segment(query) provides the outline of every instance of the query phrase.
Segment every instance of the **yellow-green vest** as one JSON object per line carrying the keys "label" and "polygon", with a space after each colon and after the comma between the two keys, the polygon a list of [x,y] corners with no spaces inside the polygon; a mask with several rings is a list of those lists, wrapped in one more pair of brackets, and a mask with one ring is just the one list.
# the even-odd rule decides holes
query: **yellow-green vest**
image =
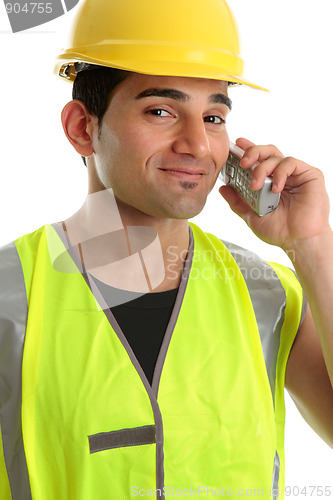
{"label": "yellow-green vest", "polygon": [[[253,254],[225,242],[191,224],[191,243],[178,294],[157,362],[151,387],[115,319],[85,275],[79,272],[74,263],[76,258],[66,246],[60,225],[48,225],[17,240],[0,251],[0,276],[11,296],[1,293],[4,320],[0,319],[0,349],[8,349],[7,356],[0,355],[0,419],[4,454],[0,453],[0,499],[5,500],[127,500],[133,497],[164,498],[175,496],[250,496],[271,499],[283,499],[284,481],[284,384],[286,361],[301,320],[303,301],[302,290],[293,272],[279,265],[268,264]],[[68,266],[67,273],[53,265],[56,254],[66,255]],[[23,307],[26,300],[28,315]],[[10,388],[15,394],[11,401]]]}

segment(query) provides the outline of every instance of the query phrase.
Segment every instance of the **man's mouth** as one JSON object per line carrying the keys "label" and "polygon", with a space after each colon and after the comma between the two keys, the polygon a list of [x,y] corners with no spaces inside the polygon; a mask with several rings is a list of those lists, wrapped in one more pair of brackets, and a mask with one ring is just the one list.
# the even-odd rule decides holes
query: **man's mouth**
{"label": "man's mouth", "polygon": [[206,175],[206,173],[200,170],[192,168],[184,167],[179,167],[181,168],[159,169],[167,175],[170,175],[184,180],[195,181],[201,180],[204,175]]}

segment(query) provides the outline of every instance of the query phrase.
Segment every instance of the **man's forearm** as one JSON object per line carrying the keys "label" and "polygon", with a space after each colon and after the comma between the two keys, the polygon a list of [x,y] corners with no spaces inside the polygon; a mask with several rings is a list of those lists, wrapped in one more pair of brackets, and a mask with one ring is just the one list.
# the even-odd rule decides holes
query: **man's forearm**
{"label": "man's forearm", "polygon": [[293,263],[298,277],[308,300],[318,333],[330,379],[333,387],[333,231],[329,231],[322,235],[311,239],[311,241],[304,241],[296,245],[287,252]]}

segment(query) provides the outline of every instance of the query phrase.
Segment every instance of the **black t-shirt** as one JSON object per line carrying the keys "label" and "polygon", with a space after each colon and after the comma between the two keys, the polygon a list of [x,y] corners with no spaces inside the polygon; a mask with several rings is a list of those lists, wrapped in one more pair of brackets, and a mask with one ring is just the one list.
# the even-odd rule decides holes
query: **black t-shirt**
{"label": "black t-shirt", "polygon": [[125,292],[127,299],[134,298],[131,300],[123,301],[124,293],[105,284],[94,278],[94,280],[100,290],[110,308],[141,366],[150,384],[152,383],[154,370],[157,359],[176,299],[178,288],[173,290],[156,293],[149,293],[138,296],[134,293]]}

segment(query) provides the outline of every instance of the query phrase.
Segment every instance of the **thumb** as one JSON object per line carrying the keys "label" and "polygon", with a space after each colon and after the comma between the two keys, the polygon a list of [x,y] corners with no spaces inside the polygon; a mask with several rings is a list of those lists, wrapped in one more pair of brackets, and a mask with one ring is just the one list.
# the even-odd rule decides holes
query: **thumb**
{"label": "thumb", "polygon": [[229,205],[232,211],[242,218],[249,225],[249,221],[253,215],[257,215],[254,212],[247,204],[238,194],[234,189],[226,185],[224,185],[219,188],[219,192]]}

